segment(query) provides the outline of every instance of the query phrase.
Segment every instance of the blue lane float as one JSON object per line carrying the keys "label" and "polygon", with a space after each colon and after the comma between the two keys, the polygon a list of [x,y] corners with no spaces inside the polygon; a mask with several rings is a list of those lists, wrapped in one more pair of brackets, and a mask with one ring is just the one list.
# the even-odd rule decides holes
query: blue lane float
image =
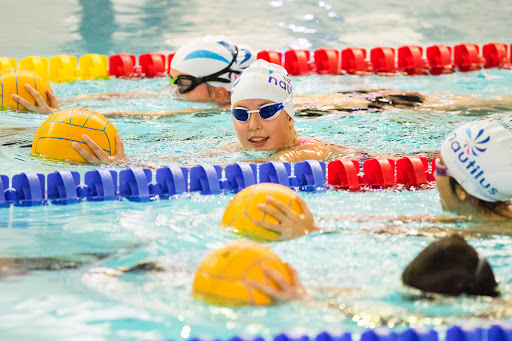
{"label": "blue lane float", "polygon": [[303,161],[295,164],[294,168],[294,172],[295,176],[299,183],[300,189],[305,191],[309,191],[324,190],[325,186],[326,172],[327,174],[326,166],[324,162],[312,161]]}
{"label": "blue lane float", "polygon": [[454,326],[447,330],[446,335],[446,341],[481,341],[483,338],[483,330],[480,328],[468,327],[464,327]]}
{"label": "blue lane float", "polygon": [[[512,341],[512,324],[506,326],[495,325],[486,330],[481,328],[456,326],[449,328],[443,338],[440,338],[438,334],[435,330],[420,328],[416,329],[412,328],[408,329],[401,333],[397,333],[390,329],[383,327],[366,331],[359,336],[353,338],[351,333],[338,331],[323,331],[315,336],[311,336],[295,333],[297,332],[282,333],[266,340],[276,341],[351,341],[356,338],[362,341],[435,341],[441,339],[453,341]],[[266,339],[260,336],[246,335],[236,336],[225,340],[232,341],[265,341]],[[208,337],[196,337],[189,340],[192,341],[222,341],[223,339]]]}
{"label": "blue lane float", "polygon": [[102,201],[115,200],[117,196],[118,189],[117,182],[118,175],[116,171],[112,170],[102,169],[97,169],[92,171],[87,172],[84,177],[85,186],[83,186],[85,194],[86,200],[97,201]]}
{"label": "blue lane float", "polygon": [[33,206],[44,205],[46,201],[45,198],[45,176],[42,174],[31,172],[26,172],[12,176],[12,186],[15,191],[12,196],[12,200],[16,206]]}
{"label": "blue lane float", "polygon": [[77,188],[80,184],[80,173],[73,171],[57,171],[52,173],[47,176],[47,198],[54,204],[69,204],[78,202],[79,199],[78,195]]}
{"label": "blue lane float", "polygon": [[125,197],[131,201],[145,202],[150,201],[151,197],[153,193],[150,192],[150,184],[152,180],[152,172],[150,169],[146,169],[135,167],[130,168],[119,172],[119,192],[120,196]]}
{"label": "blue lane float", "polygon": [[163,198],[169,198],[170,196],[177,195],[188,192],[188,175],[189,171],[188,168],[175,166],[168,166],[161,168],[156,171],[156,180],[161,189],[161,194],[159,195]]}
{"label": "blue lane float", "polygon": [[229,165],[224,169],[217,165],[199,165],[189,169],[173,165],[160,168],[154,172],[147,168],[132,167],[119,171],[101,168],[86,172],[81,183],[81,175],[75,171],[58,171],[45,175],[32,172],[24,172],[13,176],[9,187],[9,177],[0,174],[0,207],[9,207],[12,203],[16,206],[32,206],[45,205],[49,202],[58,205],[65,205],[85,201],[107,201],[125,199],[137,202],[146,202],[159,199],[165,200],[184,193],[198,192],[204,195],[216,195],[228,192],[236,193],[247,187],[258,183],[269,182],[281,184],[295,190],[308,191],[323,191],[326,187],[326,163],[315,161],[305,161],[297,163],[292,167],[288,162],[272,161],[259,165],[240,162]]}
{"label": "blue lane float", "polygon": [[496,325],[489,328],[487,335],[487,341],[512,341],[512,325],[511,325],[507,328],[500,326]]}
{"label": "blue lane float", "polygon": [[398,335],[398,341],[438,341],[438,333],[434,330],[420,329],[414,330],[416,329],[410,329]]}
{"label": "blue lane float", "polygon": [[257,180],[257,165],[239,162],[231,165],[228,165],[225,169],[225,175],[228,185],[229,189],[233,190],[234,192],[238,192],[245,188],[258,183]]}

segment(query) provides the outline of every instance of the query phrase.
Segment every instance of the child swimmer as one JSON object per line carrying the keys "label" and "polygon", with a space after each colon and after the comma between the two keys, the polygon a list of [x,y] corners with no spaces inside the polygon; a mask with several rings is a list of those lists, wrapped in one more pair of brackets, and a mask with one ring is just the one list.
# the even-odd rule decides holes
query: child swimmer
{"label": "child swimmer", "polygon": [[512,170],[512,133],[498,123],[491,121],[475,121],[457,128],[447,136],[442,145],[439,157],[436,161],[436,169],[435,178],[442,206],[444,210],[467,216],[479,221],[496,222],[506,222],[512,220],[512,184],[511,180]]}
{"label": "child swimmer", "polygon": [[326,160],[344,157],[357,158],[359,153],[353,149],[326,143],[312,138],[306,138],[299,136],[295,129],[293,95],[293,86],[289,76],[283,67],[262,60],[258,60],[243,71],[233,88],[231,96],[232,102],[232,119],[236,133],[242,148],[248,150],[274,152],[272,157],[255,160],[262,161],[277,160],[287,162],[297,162],[305,160]]}

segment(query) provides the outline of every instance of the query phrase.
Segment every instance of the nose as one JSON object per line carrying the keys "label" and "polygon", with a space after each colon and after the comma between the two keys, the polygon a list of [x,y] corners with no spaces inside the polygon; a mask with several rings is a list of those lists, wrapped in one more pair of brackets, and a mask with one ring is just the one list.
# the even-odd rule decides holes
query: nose
{"label": "nose", "polygon": [[248,127],[250,131],[254,131],[260,129],[261,127],[261,119],[258,114],[259,113],[251,113],[251,114],[248,121]]}

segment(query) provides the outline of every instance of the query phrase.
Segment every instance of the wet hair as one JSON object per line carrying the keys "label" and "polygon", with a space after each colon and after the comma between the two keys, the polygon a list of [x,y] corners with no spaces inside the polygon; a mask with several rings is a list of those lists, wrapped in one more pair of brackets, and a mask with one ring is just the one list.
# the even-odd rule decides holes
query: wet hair
{"label": "wet hair", "polygon": [[495,297],[499,296],[498,286],[491,267],[485,258],[482,258],[460,235],[451,235],[434,242],[429,245],[415,257],[402,274],[402,280],[404,284],[418,289],[422,291],[457,296],[463,294],[488,296]]}
{"label": "wet hair", "polygon": [[[500,202],[502,201],[495,202],[491,202],[480,199],[470,195],[474,200],[475,204],[481,209],[486,212],[490,212],[503,217],[509,218],[508,216],[501,213],[498,210],[501,206],[510,204],[507,202]],[[456,187],[459,186],[463,188],[457,181],[454,177],[449,177],[449,185],[452,192],[456,197]]]}

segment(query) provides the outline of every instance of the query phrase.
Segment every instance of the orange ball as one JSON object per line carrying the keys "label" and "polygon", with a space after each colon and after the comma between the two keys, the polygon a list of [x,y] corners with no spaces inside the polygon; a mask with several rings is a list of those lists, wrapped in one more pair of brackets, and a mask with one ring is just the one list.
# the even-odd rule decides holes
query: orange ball
{"label": "orange ball", "polygon": [[230,227],[233,232],[252,239],[270,241],[279,239],[282,233],[277,229],[267,229],[256,225],[253,221],[263,221],[278,225],[278,221],[274,217],[265,213],[256,207],[258,204],[267,202],[267,196],[271,196],[278,201],[288,206],[297,213],[301,215],[302,211],[297,193],[289,188],[279,184],[269,183],[261,183],[246,188],[236,194],[232,200],[227,206],[224,213],[221,224],[226,227]]}
{"label": "orange ball", "polygon": [[24,106],[15,101],[11,97],[12,94],[16,94],[30,102],[36,104],[35,100],[31,94],[25,89],[24,85],[28,84],[34,88],[49,105],[49,100],[46,93],[47,89],[51,89],[47,81],[42,78],[41,76],[30,70],[14,68],[0,70],[0,110],[27,110]]}
{"label": "orange ball", "polygon": [[272,252],[268,247],[252,242],[233,242],[208,254],[199,265],[194,279],[192,295],[196,298],[205,300],[211,303],[225,305],[269,305],[273,303],[272,299],[267,295],[259,290],[253,288],[248,285],[248,281],[256,281],[276,289],[279,289],[274,281],[267,279],[263,273],[263,268],[281,274],[288,283],[293,284],[292,276],[288,268],[277,255]]}
{"label": "orange ball", "polygon": [[72,146],[73,141],[79,143],[87,150],[92,153],[91,149],[86,145],[81,136],[84,134],[89,136],[92,140],[110,156],[115,155],[116,151],[115,137],[118,132],[111,122],[102,115],[92,110],[83,108],[72,108],[57,112],[44,121],[37,131],[34,138],[32,146],[32,154],[39,157],[46,157],[61,160],[69,160],[77,162],[87,162]]}

